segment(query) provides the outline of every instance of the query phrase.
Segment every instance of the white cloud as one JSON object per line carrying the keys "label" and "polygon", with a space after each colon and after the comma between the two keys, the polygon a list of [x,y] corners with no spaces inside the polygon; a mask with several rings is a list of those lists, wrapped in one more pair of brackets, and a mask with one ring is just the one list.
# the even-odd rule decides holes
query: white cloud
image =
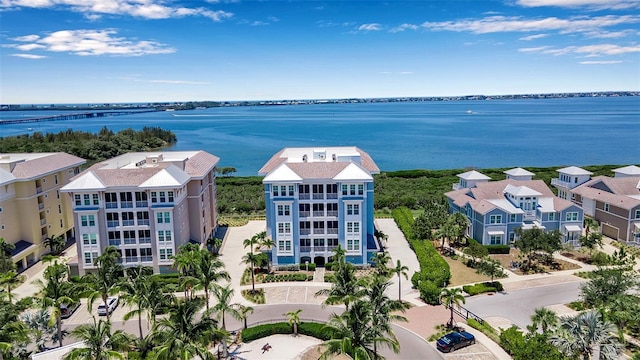
{"label": "white cloud", "polygon": [[203,7],[192,8],[168,6],[166,1],[156,0],[0,0],[0,8],[18,8],[22,7],[37,8],[66,8],[71,11],[83,13],[90,19],[95,19],[102,14],[117,15],[126,15],[148,19],[161,19],[182,17],[189,16],[200,16],[209,18],[217,22],[233,16],[232,13],[219,10],[214,11]]}
{"label": "white cloud", "polygon": [[358,30],[361,31],[377,31],[382,30],[382,28],[380,24],[376,23],[372,23],[368,24],[363,24],[358,27]]}
{"label": "white cloud", "polygon": [[640,3],[636,0],[518,0],[516,4],[526,7],[542,7],[547,6],[562,7],[575,8],[582,7],[595,10],[614,9],[625,9],[640,8]]}
{"label": "white cloud", "polygon": [[174,84],[178,84],[199,85],[206,85],[211,83],[205,82],[190,81],[182,80],[149,80],[145,82],[154,83]]}
{"label": "white cloud", "polygon": [[251,26],[262,26],[269,25],[269,23],[261,21],[253,21],[251,24]]}
{"label": "white cloud", "polygon": [[42,59],[47,57],[42,55],[26,54],[18,53],[16,54],[11,54],[11,56],[24,58],[29,59]]}
{"label": "white cloud", "polygon": [[625,37],[631,35],[636,35],[638,31],[634,30],[626,29],[628,30],[612,31],[613,32],[601,30],[602,31],[593,31],[585,33],[586,36],[592,38],[610,38],[608,39]]}
{"label": "white cloud", "polygon": [[9,46],[27,51],[36,49],[53,52],[63,52],[83,56],[111,55],[120,56],[139,56],[153,54],[165,54],[175,52],[175,49],[154,41],[133,41],[120,37],[115,37],[116,31],[112,29],[107,29],[103,30],[65,30],[54,32],[46,36],[42,37],[35,35],[22,36],[14,39],[22,39],[22,41],[27,41],[24,39],[35,39],[27,44],[10,44]]}
{"label": "white cloud", "polygon": [[518,49],[518,51],[528,53],[535,53],[533,52],[555,55],[564,55],[573,53],[583,55],[587,57],[593,57],[617,55],[621,55],[629,53],[636,53],[640,52],[640,45],[628,46],[621,46],[613,44],[595,44],[597,45],[577,46],[570,46],[562,48],[556,48],[548,46],[537,47],[535,48],[526,48]]}
{"label": "white cloud", "polygon": [[556,30],[563,34],[570,33],[595,31],[606,27],[624,24],[632,24],[640,22],[640,16],[636,15],[622,15],[622,16],[610,15],[596,17],[580,17],[565,19],[551,17],[536,19],[529,19],[517,17],[493,16],[475,20],[473,19],[467,19],[456,21],[432,22],[425,22],[421,26],[428,30],[439,31],[471,32],[479,34],[505,32],[527,32]]}
{"label": "white cloud", "polygon": [[419,26],[413,24],[409,24],[405,23],[391,29],[390,32],[394,33],[399,32],[401,32],[407,30],[415,30],[419,29]]}
{"label": "white cloud", "polygon": [[28,35],[26,36],[21,36],[13,38],[10,40],[25,42],[30,42],[38,40],[41,37],[37,35]]}
{"label": "white cloud", "polygon": [[605,65],[622,63],[624,61],[615,60],[611,60],[609,61],[584,61],[580,62],[580,64],[587,65]]}
{"label": "white cloud", "polygon": [[535,34],[537,35],[533,35],[525,36],[518,39],[524,41],[529,41],[546,37],[549,35],[547,34]]}

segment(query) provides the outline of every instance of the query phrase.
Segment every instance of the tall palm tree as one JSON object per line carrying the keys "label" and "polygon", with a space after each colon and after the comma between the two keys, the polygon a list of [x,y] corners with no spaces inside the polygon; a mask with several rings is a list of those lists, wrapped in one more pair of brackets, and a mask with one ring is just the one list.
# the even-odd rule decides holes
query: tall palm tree
{"label": "tall palm tree", "polygon": [[17,316],[10,316],[10,319],[5,319],[4,323],[0,324],[0,360],[4,360],[4,355],[10,355],[11,350],[16,347],[17,344],[25,343],[29,341],[29,331],[27,328],[25,323],[17,319]]}
{"label": "tall palm tree", "polygon": [[541,308],[536,308],[531,318],[533,325],[536,329],[540,326],[542,333],[546,333],[549,329],[557,325],[558,321],[557,314],[553,311],[543,307]]}
{"label": "tall palm tree", "polygon": [[[119,261],[121,257],[120,251],[113,246],[108,246],[99,257],[95,259],[96,272],[86,274],[84,278],[91,288],[84,294],[88,299],[88,308],[91,313],[92,307],[96,299],[100,298],[104,304],[107,304],[107,300],[109,296],[117,294],[119,291],[121,282],[120,278],[123,272],[123,268]],[[110,322],[110,312],[106,311],[107,322]]]}
{"label": "tall palm tree", "polygon": [[195,359],[210,360],[215,358],[208,348],[214,341],[218,341],[229,336],[226,332],[217,329],[217,322],[205,315],[198,319],[198,313],[204,306],[204,300],[200,298],[192,300],[175,300],[173,308],[168,317],[160,319],[153,331],[152,337],[156,343],[160,344],[156,349],[154,360],[191,360]]}
{"label": "tall palm tree", "polygon": [[3,273],[15,267],[15,264],[11,261],[12,255],[13,250],[15,250],[15,245],[7,242],[2,238],[0,238],[0,268]]}
{"label": "tall palm tree", "polygon": [[10,270],[4,273],[0,273],[0,286],[3,286],[5,288],[9,302],[11,304],[13,296],[12,293],[12,289],[20,283],[20,278],[16,270]]}
{"label": "tall palm tree", "polygon": [[261,241],[260,246],[262,247],[266,247],[268,252],[267,257],[267,264],[268,272],[271,273],[271,267],[273,252],[273,248],[276,244],[274,240],[271,238],[267,238],[265,233],[265,238]]}
{"label": "tall palm tree", "polygon": [[127,349],[131,340],[131,336],[120,330],[111,334],[111,325],[108,321],[98,320],[93,316],[93,323],[80,325],[71,332],[73,336],[83,342],[85,347],[76,348],[63,357],[64,360],[97,360],[120,359],[126,359],[121,351]]}
{"label": "tall palm tree", "polygon": [[357,280],[355,273],[355,268],[352,264],[337,260],[338,268],[334,271],[335,279],[330,289],[322,289],[316,292],[315,296],[328,296],[323,303],[323,305],[333,305],[342,303],[348,308],[351,303],[365,295],[363,287],[364,283],[364,280]]}
{"label": "tall palm tree", "polygon": [[264,232],[258,233],[252,236],[251,238],[243,240],[243,244],[244,248],[245,248],[249,247],[251,252],[253,252],[256,246],[259,246],[264,239],[266,239],[266,231]]}
{"label": "tall palm tree", "polygon": [[[211,308],[211,311],[217,314],[218,321],[221,322],[221,331],[227,334],[225,316],[227,313],[237,320],[241,320],[242,316],[238,310],[239,304],[232,304],[231,301],[233,297],[234,289],[229,285],[223,286],[216,285],[213,289],[213,294],[217,301],[216,305]],[[223,351],[223,356],[226,357],[228,353],[227,342],[227,337],[222,337]]]}
{"label": "tall palm tree", "polygon": [[460,230],[458,225],[451,221],[446,221],[436,232],[436,238],[441,239],[441,246],[444,250],[445,242],[446,238],[450,242],[458,236]]}
{"label": "tall palm tree", "polygon": [[[391,322],[407,322],[406,318],[398,314],[398,312],[404,313],[409,307],[409,305],[398,300],[392,300],[386,295],[386,291],[391,284],[389,281],[381,277],[373,277],[371,281],[366,288],[367,297],[371,307],[371,330],[374,332],[376,339],[388,338],[397,343],[397,339],[391,327]],[[374,355],[378,356],[377,347],[379,340],[374,340],[373,344],[374,350]],[[391,350],[397,351],[396,347]]]}
{"label": "tall palm tree", "polygon": [[376,253],[373,257],[372,260],[376,269],[376,273],[381,276],[385,277],[389,275],[389,269],[386,265],[392,260],[388,252],[381,251]]}
{"label": "tall palm tree", "polygon": [[154,285],[149,281],[153,273],[153,268],[139,266],[127,269],[127,276],[124,281],[120,284],[120,290],[122,293],[122,299],[125,304],[136,306],[136,307],[123,316],[125,321],[130,319],[134,316],[137,316],[139,332],[139,339],[143,340],[142,317],[142,313],[149,310],[152,306],[148,294],[151,293],[150,286]]}
{"label": "tall palm tree", "polygon": [[41,289],[41,307],[50,310],[52,321],[56,322],[58,343],[61,348],[63,344],[62,341],[64,335],[62,331],[61,306],[65,304],[69,306],[77,301],[71,297],[75,291],[73,285],[67,281],[68,269],[66,265],[55,262],[48,266],[43,273],[43,279],[37,279],[33,282]]}
{"label": "tall palm tree", "polygon": [[196,286],[204,288],[206,309],[209,310],[209,305],[210,291],[218,281],[222,279],[230,281],[230,276],[227,271],[224,270],[224,263],[208,251],[203,249],[196,264],[195,279],[196,277]]}
{"label": "tall palm tree", "polygon": [[599,360],[612,360],[618,358],[622,350],[622,346],[619,342],[615,334],[617,330],[615,326],[607,320],[604,320],[599,312],[595,310],[591,310],[572,317],[564,317],[560,319],[560,326],[559,331],[550,337],[551,344],[555,346],[565,355],[571,357],[576,357],[586,360],[590,359]]}
{"label": "tall palm tree", "polygon": [[462,239],[466,236],[466,232],[469,224],[468,219],[463,213],[459,212],[454,212],[456,213],[451,214],[446,221],[452,223],[457,231],[453,238],[455,243],[458,244],[462,243]]}
{"label": "tall palm tree", "polygon": [[218,256],[223,243],[223,239],[222,239],[215,237],[210,237],[207,241],[208,246],[211,250],[214,255]]}
{"label": "tall palm tree", "polygon": [[257,254],[253,252],[247,252],[242,258],[242,263],[250,266],[251,277],[252,283],[252,293],[255,293],[255,267],[263,263],[265,254],[261,253]]}
{"label": "tall palm tree", "polygon": [[244,329],[247,329],[247,322],[248,314],[252,313],[254,312],[254,308],[250,306],[247,306],[239,304],[238,306],[238,310],[240,314],[244,324]]}
{"label": "tall palm tree", "polygon": [[197,265],[202,254],[198,245],[191,243],[187,243],[187,244],[180,246],[176,254],[173,258],[173,265],[181,275],[180,282],[181,286],[184,290],[185,298],[192,298],[192,291],[197,282],[196,277]]}
{"label": "tall palm tree", "polygon": [[294,336],[298,336],[298,326],[300,323],[300,319],[299,314],[301,313],[302,309],[297,309],[297,310],[286,312],[288,313],[284,314],[288,319],[288,324],[293,326],[293,334]]}
{"label": "tall palm tree", "polygon": [[391,269],[392,273],[396,274],[398,278],[398,283],[399,287],[398,294],[398,300],[401,301],[401,275],[403,275],[408,281],[408,275],[407,271],[410,269],[406,266],[401,264],[400,260],[397,260],[396,266],[395,267]]}
{"label": "tall palm tree", "polygon": [[599,229],[599,225],[597,220],[595,218],[587,216],[584,216],[584,222],[585,236],[589,236],[590,231],[596,231]]}
{"label": "tall palm tree", "polygon": [[453,327],[454,323],[454,311],[453,306],[459,306],[466,302],[465,298],[462,294],[462,289],[458,288],[445,288],[441,290],[440,298],[440,302],[446,307],[450,309],[450,319],[446,326]]}

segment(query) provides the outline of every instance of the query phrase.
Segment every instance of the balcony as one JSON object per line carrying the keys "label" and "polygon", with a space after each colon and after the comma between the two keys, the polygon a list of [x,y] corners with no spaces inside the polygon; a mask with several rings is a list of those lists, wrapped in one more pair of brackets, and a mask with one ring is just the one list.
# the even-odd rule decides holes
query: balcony
{"label": "balcony", "polygon": [[325,229],[323,228],[314,228],[313,230],[313,234],[321,234],[319,235],[325,234]]}
{"label": "balcony", "polygon": [[146,226],[150,225],[150,220],[148,219],[138,219],[138,224],[139,226],[148,225]]}
{"label": "balcony", "polygon": [[151,256],[141,256],[140,259],[141,262],[151,262],[153,261],[153,257]]}
{"label": "balcony", "polygon": [[135,226],[135,221],[133,220],[123,220],[122,223],[123,226]]}
{"label": "balcony", "polygon": [[107,209],[111,209],[118,208],[118,206],[117,202],[107,202],[106,201],[105,206]]}
{"label": "balcony", "polygon": [[129,201],[122,201],[121,204],[121,208],[133,208],[133,202]]}
{"label": "balcony", "polygon": [[336,250],[338,246],[336,245],[330,245],[328,246],[327,247],[327,251],[334,251]]}
{"label": "balcony", "polygon": [[40,187],[36,187],[36,193],[42,193],[43,190],[41,186]]}
{"label": "balcony", "polygon": [[320,200],[324,199],[324,194],[322,193],[314,193],[313,195],[313,199]]}
{"label": "balcony", "polygon": [[301,252],[307,253],[312,251],[311,250],[314,248],[310,246],[301,246],[299,247],[300,251]]}
{"label": "balcony", "polygon": [[313,216],[316,217],[324,217],[324,211],[313,211]]}
{"label": "balcony", "polygon": [[126,256],[125,258],[125,262],[128,263],[137,263],[138,261],[138,257],[136,256]]}
{"label": "balcony", "polygon": [[337,217],[338,215],[338,211],[327,211],[327,215],[325,216],[330,217]]}
{"label": "balcony", "polygon": [[553,186],[560,187],[568,189],[571,189],[579,185],[580,184],[575,183],[575,184],[570,182],[562,181],[558,178],[555,178],[551,179],[551,185]]}
{"label": "balcony", "polygon": [[143,237],[139,238],[139,243],[142,244],[147,244],[151,243],[151,238],[149,237]]}
{"label": "balcony", "polygon": [[134,237],[133,239],[129,239],[125,238],[124,240],[124,244],[127,245],[134,245],[136,244],[136,240]]}
{"label": "balcony", "polygon": [[136,206],[137,208],[148,207],[148,201],[136,201]]}
{"label": "balcony", "polygon": [[338,234],[338,229],[336,228],[331,228],[327,229],[327,234]]}
{"label": "balcony", "polygon": [[120,246],[121,242],[120,240],[109,240],[108,243],[109,246]]}
{"label": "balcony", "polygon": [[310,215],[310,211],[299,211],[299,216],[302,217],[309,217]]}
{"label": "balcony", "polygon": [[120,221],[107,221],[107,226],[108,228],[112,228],[116,227],[120,225],[119,222]]}
{"label": "balcony", "polygon": [[40,219],[40,225],[42,226],[46,225],[46,218],[42,218],[44,219]]}
{"label": "balcony", "polygon": [[458,183],[454,183],[453,185],[452,183],[452,189],[454,190],[458,190],[463,189],[462,185]]}
{"label": "balcony", "polygon": [[300,235],[308,235],[312,232],[311,231],[310,229],[300,229]]}
{"label": "balcony", "polygon": [[336,199],[338,198],[338,194],[336,193],[327,193],[326,196],[327,199]]}
{"label": "balcony", "polygon": [[523,215],[523,221],[528,221],[537,219],[536,218],[536,211],[534,210],[527,210],[529,211],[525,211]]}
{"label": "balcony", "polygon": [[299,199],[302,200],[309,200],[310,198],[310,194],[308,193],[300,193],[299,195]]}

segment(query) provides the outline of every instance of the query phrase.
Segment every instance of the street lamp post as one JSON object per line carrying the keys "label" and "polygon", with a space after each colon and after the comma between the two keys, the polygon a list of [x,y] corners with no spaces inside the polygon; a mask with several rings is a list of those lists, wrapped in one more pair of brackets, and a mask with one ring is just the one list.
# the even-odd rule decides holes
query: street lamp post
{"label": "street lamp post", "polygon": [[[305,261],[306,270],[306,274],[308,278],[308,269],[309,261]],[[304,280],[307,281],[307,279]]]}

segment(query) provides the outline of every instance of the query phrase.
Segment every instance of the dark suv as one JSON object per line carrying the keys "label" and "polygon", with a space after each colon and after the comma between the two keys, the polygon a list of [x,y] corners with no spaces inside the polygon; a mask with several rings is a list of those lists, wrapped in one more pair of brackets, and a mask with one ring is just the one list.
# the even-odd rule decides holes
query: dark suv
{"label": "dark suv", "polygon": [[437,349],[443,352],[449,352],[471,345],[475,344],[475,339],[474,335],[464,331],[459,332],[453,332],[446,335],[437,340]]}

